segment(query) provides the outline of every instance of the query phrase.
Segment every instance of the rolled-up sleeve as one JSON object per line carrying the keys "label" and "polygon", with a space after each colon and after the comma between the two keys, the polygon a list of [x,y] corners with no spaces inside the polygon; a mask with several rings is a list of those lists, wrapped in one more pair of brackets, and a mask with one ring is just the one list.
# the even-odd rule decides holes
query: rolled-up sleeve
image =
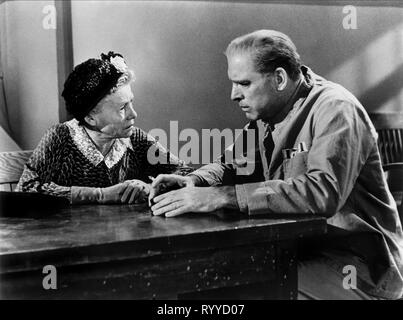
{"label": "rolled-up sleeve", "polygon": [[[236,197],[238,205],[239,208],[241,212],[246,213],[248,212],[248,201],[247,197],[248,193],[246,192],[245,188],[247,185],[246,184],[244,185],[240,184],[242,185],[236,185],[235,187]],[[265,196],[263,200],[266,201],[266,200]],[[253,184],[248,184],[251,185]]]}

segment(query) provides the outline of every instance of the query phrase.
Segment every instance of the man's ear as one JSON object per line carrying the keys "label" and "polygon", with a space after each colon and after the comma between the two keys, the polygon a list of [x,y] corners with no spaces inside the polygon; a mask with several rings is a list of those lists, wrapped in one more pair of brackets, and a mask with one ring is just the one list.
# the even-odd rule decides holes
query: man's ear
{"label": "man's ear", "polygon": [[284,68],[280,67],[278,67],[274,72],[274,76],[277,90],[279,91],[283,91],[287,86],[288,82],[288,75]]}
{"label": "man's ear", "polygon": [[88,124],[93,127],[96,126],[97,122],[95,118],[93,116],[91,112],[86,116],[84,117],[84,121]]}

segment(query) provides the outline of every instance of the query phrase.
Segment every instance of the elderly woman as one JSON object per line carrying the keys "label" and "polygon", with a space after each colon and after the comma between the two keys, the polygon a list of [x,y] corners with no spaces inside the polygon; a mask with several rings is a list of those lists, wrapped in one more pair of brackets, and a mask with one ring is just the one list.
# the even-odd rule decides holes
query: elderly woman
{"label": "elderly woman", "polygon": [[[101,53],[101,59],[90,59],[75,67],[65,83],[62,95],[65,100],[67,109],[74,119],[54,126],[47,131],[27,163],[16,190],[28,192],[36,192],[69,198],[71,204],[88,203],[136,203],[145,201],[149,193],[149,176],[155,176],[161,173],[185,173],[191,170],[178,159],[165,150],[155,139],[133,125],[137,115],[133,107],[133,95],[130,85],[134,77],[133,72],[129,70],[122,56],[110,51],[107,55]],[[158,158],[163,159],[165,154],[167,162],[154,164],[149,162],[147,155],[152,146],[153,154],[158,153]]]}

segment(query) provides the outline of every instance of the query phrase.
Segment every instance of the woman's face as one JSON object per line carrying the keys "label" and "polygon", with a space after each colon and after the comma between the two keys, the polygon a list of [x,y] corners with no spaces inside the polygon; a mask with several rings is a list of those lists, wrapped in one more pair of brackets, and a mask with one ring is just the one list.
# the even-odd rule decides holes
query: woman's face
{"label": "woman's face", "polygon": [[133,99],[134,97],[130,85],[128,84],[117,89],[117,91],[105,97],[100,103],[95,111],[91,116],[95,123],[96,128],[103,133],[112,138],[123,138],[130,137],[133,132],[134,119],[138,116],[133,107]]}

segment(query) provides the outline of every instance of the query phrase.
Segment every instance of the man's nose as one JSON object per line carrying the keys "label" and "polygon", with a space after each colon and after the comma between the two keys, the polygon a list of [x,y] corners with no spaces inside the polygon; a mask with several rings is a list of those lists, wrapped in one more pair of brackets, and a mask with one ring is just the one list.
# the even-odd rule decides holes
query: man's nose
{"label": "man's nose", "polygon": [[134,109],[133,103],[130,103],[128,110],[128,119],[135,119],[137,118],[137,114],[135,110]]}
{"label": "man's nose", "polygon": [[236,101],[240,101],[242,98],[242,93],[240,91],[238,86],[234,84],[232,87],[231,96],[231,100]]}

